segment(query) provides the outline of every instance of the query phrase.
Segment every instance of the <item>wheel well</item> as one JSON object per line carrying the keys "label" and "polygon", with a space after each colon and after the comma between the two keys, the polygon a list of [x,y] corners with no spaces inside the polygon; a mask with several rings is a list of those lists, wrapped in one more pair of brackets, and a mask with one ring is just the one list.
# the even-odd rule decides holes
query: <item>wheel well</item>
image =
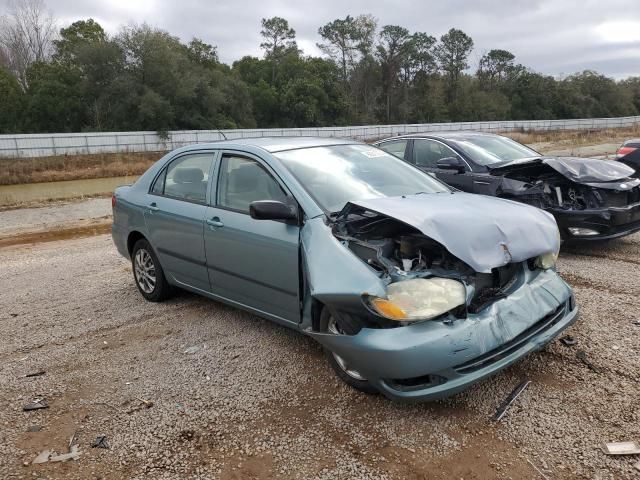
{"label": "wheel well", "polygon": [[129,234],[127,241],[127,249],[129,253],[130,256],[132,253],[133,248],[137,241],[141,239],[145,239],[144,235],[137,231],[134,231]]}

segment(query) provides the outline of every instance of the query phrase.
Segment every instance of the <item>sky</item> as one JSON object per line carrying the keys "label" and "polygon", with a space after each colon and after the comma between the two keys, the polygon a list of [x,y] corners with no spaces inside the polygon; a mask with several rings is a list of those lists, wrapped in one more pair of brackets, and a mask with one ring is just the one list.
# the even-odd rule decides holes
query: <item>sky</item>
{"label": "sky", "polygon": [[[595,0],[573,1],[551,0],[397,0],[393,1],[379,0],[241,0],[231,1],[207,0],[43,0],[62,26],[83,18],[94,18],[110,33],[116,33],[122,25],[144,22],[168,31],[186,41],[195,36],[218,47],[219,58],[227,64],[246,55],[260,55],[260,20],[265,17],[280,16],[286,18],[296,31],[298,44],[306,54],[321,55],[316,43],[321,40],[317,32],[320,26],[334,19],[368,13],[377,18],[379,25],[401,25],[413,32],[425,32],[438,38],[452,27],[460,29],[473,38],[475,47],[469,61],[474,70],[482,54],[493,48],[507,49],[516,55],[516,60],[535,71],[560,77],[589,68],[618,79],[640,75],[640,0]],[[9,0],[0,0],[0,10],[6,10]]]}

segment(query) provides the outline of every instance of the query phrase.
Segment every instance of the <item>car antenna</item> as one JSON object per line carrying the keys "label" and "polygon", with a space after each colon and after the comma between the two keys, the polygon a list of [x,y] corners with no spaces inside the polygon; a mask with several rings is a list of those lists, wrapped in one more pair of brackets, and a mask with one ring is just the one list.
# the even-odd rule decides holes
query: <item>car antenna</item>
{"label": "car antenna", "polygon": [[222,130],[218,130],[218,133],[221,134],[224,140],[227,140],[227,137],[226,136]]}

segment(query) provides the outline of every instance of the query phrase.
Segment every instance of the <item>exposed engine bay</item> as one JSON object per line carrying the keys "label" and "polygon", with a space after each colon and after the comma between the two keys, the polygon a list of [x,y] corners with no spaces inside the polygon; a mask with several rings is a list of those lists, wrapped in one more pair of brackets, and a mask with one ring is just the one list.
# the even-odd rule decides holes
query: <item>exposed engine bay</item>
{"label": "exposed engine bay", "polygon": [[490,273],[478,273],[467,264],[453,255],[440,243],[425,235],[415,228],[393,218],[362,208],[356,208],[333,224],[333,234],[359,258],[377,272],[379,277],[390,283],[417,278],[452,278],[465,284],[467,303],[451,313],[458,318],[465,318],[468,313],[477,313],[495,301],[506,296],[519,285],[518,281],[523,268],[535,268],[533,262],[515,262],[492,269]]}
{"label": "exposed engine bay", "polygon": [[621,207],[640,202],[640,180],[636,179],[624,178],[620,180],[598,181],[573,181],[568,174],[564,175],[549,165],[542,163],[535,163],[493,170],[492,175],[502,175],[503,179],[496,189],[496,195],[505,198],[511,198],[544,209],[577,210],[583,210],[613,207]]}

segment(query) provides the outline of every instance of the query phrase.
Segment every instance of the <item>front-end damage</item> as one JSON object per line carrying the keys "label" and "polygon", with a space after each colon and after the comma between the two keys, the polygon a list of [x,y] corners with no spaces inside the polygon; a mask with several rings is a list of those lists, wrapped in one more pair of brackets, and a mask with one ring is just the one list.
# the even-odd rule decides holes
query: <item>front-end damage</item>
{"label": "front-end damage", "polygon": [[613,238],[631,233],[640,229],[640,179],[632,178],[633,170],[626,166],[613,162],[593,159],[571,158],[541,158],[496,165],[490,168],[490,174],[501,177],[501,182],[495,185],[495,196],[516,200],[548,211],[554,215],[564,239],[588,239],[595,240]]}
{"label": "front-end damage", "polygon": [[[318,218],[307,222],[302,232],[303,267],[307,278],[305,301],[305,331],[328,349],[343,358],[365,375],[369,382],[390,398],[419,401],[450,395],[498,371],[527,353],[541,347],[575,320],[577,311],[573,304],[571,290],[553,270],[540,268],[539,257],[558,248],[557,230],[552,219],[544,212],[489,198],[478,201],[478,197],[460,192],[445,198],[439,194],[393,199],[379,199],[349,204],[333,221],[325,222]],[[442,279],[463,285],[464,297],[460,304],[451,303],[452,308],[425,320],[389,319],[370,306],[369,298],[388,298],[391,286],[432,279]],[[324,305],[336,313],[360,319],[360,328],[351,335],[337,335],[319,330],[312,320],[316,305]],[[420,305],[437,310],[442,304],[438,298],[419,299]],[[512,221],[515,214],[531,222],[521,230]],[[474,222],[480,210],[484,210],[483,226],[474,231]]]}

